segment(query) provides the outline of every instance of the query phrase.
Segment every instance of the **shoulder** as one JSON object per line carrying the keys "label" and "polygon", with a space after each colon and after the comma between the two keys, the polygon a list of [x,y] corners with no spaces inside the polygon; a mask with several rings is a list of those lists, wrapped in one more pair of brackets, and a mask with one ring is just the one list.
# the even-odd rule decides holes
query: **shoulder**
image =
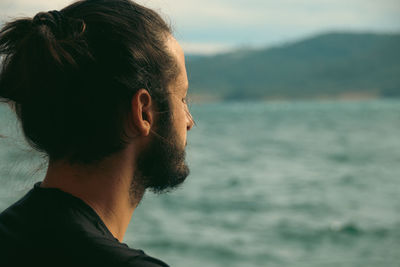
{"label": "shoulder", "polygon": [[68,242],[63,243],[57,242],[43,246],[39,249],[31,247],[15,247],[9,246],[0,250],[0,266],[26,266],[40,266],[44,267],[51,266],[55,266],[54,263],[60,267],[69,266],[102,267],[100,266],[115,267],[166,267],[170,266],[158,259],[150,256],[141,250],[129,248],[127,245],[105,239],[85,239],[79,238],[73,245]]}

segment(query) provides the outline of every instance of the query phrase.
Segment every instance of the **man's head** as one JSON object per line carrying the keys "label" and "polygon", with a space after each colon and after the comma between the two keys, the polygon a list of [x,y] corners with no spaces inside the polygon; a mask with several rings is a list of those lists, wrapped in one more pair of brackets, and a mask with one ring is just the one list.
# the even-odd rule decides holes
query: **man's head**
{"label": "man's head", "polygon": [[[75,164],[89,164],[98,162],[122,150],[137,136],[148,136],[149,141],[138,159],[137,175],[145,186],[160,191],[183,181],[189,172],[184,162],[184,149],[186,142],[186,131],[191,129],[192,121],[184,99],[187,91],[187,80],[183,52],[171,34],[171,30],[161,17],[153,11],[128,0],[83,0],[66,7],[59,12],[40,13],[33,18],[20,19],[7,24],[0,32],[0,54],[3,58],[2,70],[0,78],[0,98],[14,105],[26,138],[35,148],[46,153],[51,161],[63,160]],[[139,101],[151,103],[152,114],[157,114],[151,121],[147,116],[145,110],[135,110],[135,101]],[[133,119],[140,115],[143,122],[149,120],[149,127],[142,127],[140,121]],[[160,179],[160,175],[164,175],[167,179]],[[154,169],[163,170],[159,173]]]}
{"label": "man's head", "polygon": [[[165,190],[171,189],[182,183],[189,174],[189,170],[185,162],[185,152],[187,133],[193,126],[194,122],[188,109],[187,100],[188,82],[183,51],[177,41],[170,35],[167,40],[167,49],[175,59],[177,64],[178,73],[176,77],[168,86],[169,98],[169,109],[157,112],[155,130],[149,129],[149,123],[151,115],[142,109],[134,112],[136,127],[140,128],[139,131],[145,136],[149,135],[151,139],[148,145],[140,155],[137,162],[136,179],[147,188],[151,188],[154,192],[159,193]],[[147,91],[141,91],[134,96],[132,106],[137,109],[144,106],[151,101]]]}

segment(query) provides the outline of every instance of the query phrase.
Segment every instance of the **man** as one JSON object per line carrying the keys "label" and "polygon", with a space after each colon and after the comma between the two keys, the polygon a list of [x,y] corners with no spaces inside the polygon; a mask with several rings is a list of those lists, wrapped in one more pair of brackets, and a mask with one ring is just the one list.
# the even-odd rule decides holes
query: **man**
{"label": "man", "polygon": [[83,0],[70,5],[60,11],[41,12],[32,18],[19,19],[6,24],[0,33],[0,54],[3,58],[0,80],[0,99],[10,104],[16,111],[26,138],[29,143],[48,157],[49,161],[47,173],[43,181],[39,183],[19,201],[0,214],[0,266],[92,266],[168,266],[163,262],[147,255],[142,251],[129,248],[122,241],[132,215],[147,189],[160,193],[171,189],[182,183],[190,172],[184,160],[187,132],[194,124],[186,103],[188,84],[183,51],[160,16],[153,11],[128,0]]}

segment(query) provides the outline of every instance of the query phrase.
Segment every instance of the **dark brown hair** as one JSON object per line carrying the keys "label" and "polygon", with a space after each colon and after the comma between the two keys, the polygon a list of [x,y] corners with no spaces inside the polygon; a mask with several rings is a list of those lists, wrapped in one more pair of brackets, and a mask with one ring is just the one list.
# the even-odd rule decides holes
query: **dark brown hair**
{"label": "dark brown hair", "polygon": [[128,0],[83,0],[74,3],[59,11],[42,12],[31,18],[18,19],[5,25],[0,32],[0,55],[2,59],[2,69],[0,75],[0,99],[13,105],[19,118],[26,138],[33,147],[47,154],[51,160],[65,159],[73,163],[92,163],[120,150],[126,145],[126,134],[125,119],[130,111],[131,98],[140,87],[147,89],[160,109],[168,109],[167,86],[176,76],[177,69],[175,60],[168,52],[166,46],[166,37],[172,30],[156,12]]}

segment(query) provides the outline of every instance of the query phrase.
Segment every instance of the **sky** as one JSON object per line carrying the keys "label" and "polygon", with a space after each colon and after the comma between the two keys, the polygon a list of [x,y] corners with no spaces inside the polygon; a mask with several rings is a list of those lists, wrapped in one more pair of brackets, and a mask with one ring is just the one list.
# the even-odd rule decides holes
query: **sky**
{"label": "sky", "polygon": [[[186,53],[205,54],[214,54],[240,48],[256,48],[273,46],[309,37],[320,33],[337,31],[356,32],[367,32],[400,33],[400,0],[261,0],[137,0],[137,2],[158,11],[173,27],[175,36],[183,47]],[[0,21],[4,22],[14,17],[27,16],[34,16],[37,12],[60,9],[72,2],[71,0],[0,0]]]}

